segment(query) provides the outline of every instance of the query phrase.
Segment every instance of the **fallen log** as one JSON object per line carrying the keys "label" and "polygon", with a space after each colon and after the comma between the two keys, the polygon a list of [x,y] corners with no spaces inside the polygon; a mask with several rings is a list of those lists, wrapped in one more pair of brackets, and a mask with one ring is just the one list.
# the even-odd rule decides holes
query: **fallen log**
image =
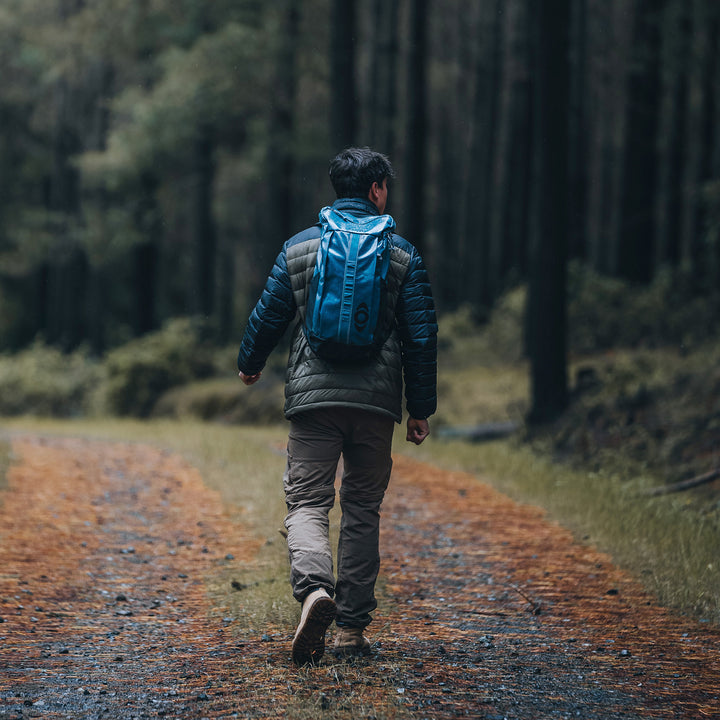
{"label": "fallen log", "polygon": [[684,491],[711,482],[720,476],[720,467],[709,472],[677,483],[649,489],[645,494],[652,496],[656,496]]}

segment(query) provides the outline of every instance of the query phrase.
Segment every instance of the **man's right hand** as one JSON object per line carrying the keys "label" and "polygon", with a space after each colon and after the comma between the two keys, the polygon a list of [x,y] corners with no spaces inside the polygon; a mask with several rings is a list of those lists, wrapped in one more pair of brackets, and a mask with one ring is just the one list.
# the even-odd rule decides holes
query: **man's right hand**
{"label": "man's right hand", "polygon": [[255,383],[260,379],[262,373],[260,372],[253,375],[247,375],[240,370],[239,376],[243,383],[247,386],[253,385]]}

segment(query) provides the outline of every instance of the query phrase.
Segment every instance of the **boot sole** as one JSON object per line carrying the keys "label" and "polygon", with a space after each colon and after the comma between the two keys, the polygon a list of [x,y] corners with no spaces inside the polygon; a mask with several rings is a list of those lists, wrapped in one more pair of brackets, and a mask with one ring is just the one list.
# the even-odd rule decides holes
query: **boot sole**
{"label": "boot sole", "polygon": [[325,634],[329,626],[336,617],[336,604],[330,597],[321,597],[313,603],[308,612],[306,619],[297,630],[292,645],[292,659],[296,665],[317,664],[324,654],[325,648]]}

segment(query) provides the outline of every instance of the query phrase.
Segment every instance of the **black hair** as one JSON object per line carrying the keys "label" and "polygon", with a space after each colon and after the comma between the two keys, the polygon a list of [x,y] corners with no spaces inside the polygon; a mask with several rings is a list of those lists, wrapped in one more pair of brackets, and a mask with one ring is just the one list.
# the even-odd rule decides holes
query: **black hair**
{"label": "black hair", "polygon": [[367,197],[374,182],[382,186],[383,180],[394,178],[394,172],[388,157],[365,146],[364,148],[348,148],[339,153],[330,163],[329,173],[332,184],[338,198]]}

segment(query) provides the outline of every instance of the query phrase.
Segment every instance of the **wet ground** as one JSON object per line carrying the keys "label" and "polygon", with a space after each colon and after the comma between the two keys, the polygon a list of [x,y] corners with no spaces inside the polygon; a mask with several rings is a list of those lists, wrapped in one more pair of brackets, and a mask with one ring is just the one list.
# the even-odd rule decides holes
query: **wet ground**
{"label": "wet ground", "polygon": [[261,541],[227,517],[219,497],[184,460],[151,447],[81,440],[21,438],[12,441],[16,458],[0,500],[0,718],[337,718],[720,718],[720,631],[715,627],[676,617],[658,607],[636,582],[612,566],[609,558],[575,543],[568,533],[545,520],[538,509],[518,505],[469,476],[448,472],[398,457],[383,514],[383,574],[380,584],[380,608],[368,635],[375,642],[371,658],[343,664],[327,656],[319,667],[296,670],[289,661],[290,627],[269,627],[261,634],[244,633],[242,620],[212,606],[205,579],[229,568],[252,564]]}

